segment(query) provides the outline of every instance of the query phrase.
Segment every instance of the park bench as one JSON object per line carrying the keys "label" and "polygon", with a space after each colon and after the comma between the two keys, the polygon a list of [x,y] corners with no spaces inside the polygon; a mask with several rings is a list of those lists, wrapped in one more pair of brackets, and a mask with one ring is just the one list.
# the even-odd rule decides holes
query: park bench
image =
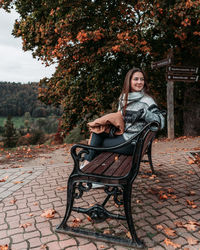
{"label": "park bench", "polygon": [[[57,232],[67,233],[73,235],[105,241],[111,243],[128,246],[142,248],[145,246],[143,242],[137,236],[133,221],[131,207],[131,201],[132,185],[139,171],[140,163],[144,155],[147,154],[149,163],[152,171],[154,174],[151,152],[152,142],[158,130],[158,123],[153,122],[146,125],[139,133],[120,145],[108,148],[99,148],[83,144],[77,144],[71,147],[71,154],[74,161],[74,168],[68,180],[67,195],[67,203],[65,215],[60,225],[56,229]],[[114,236],[97,232],[93,232],[84,228],[69,226],[67,222],[70,216],[72,210],[79,213],[84,213],[88,216],[95,222],[101,222],[109,218],[114,219],[126,220],[131,237],[131,239]],[[104,191],[106,197],[102,204],[96,204],[89,208],[75,207],[73,205],[75,199],[82,198],[84,192],[88,192],[92,188],[92,184],[103,184]],[[104,207],[112,196],[115,203],[123,206],[125,215],[117,214],[110,212]],[[133,155],[122,155],[110,152],[113,149],[119,148],[130,143],[134,143]],[[84,167],[80,170],[80,164],[83,160],[85,155],[90,149],[94,149],[101,153]]]}

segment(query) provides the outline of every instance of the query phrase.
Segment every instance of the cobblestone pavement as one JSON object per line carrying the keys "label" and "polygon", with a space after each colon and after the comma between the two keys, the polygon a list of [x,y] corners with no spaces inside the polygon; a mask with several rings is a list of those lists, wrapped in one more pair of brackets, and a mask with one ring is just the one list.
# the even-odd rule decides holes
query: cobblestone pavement
{"label": "cobblestone pavement", "polygon": [[[67,234],[55,233],[55,228],[61,221],[65,213],[67,179],[72,169],[72,160],[66,148],[62,148],[54,151],[49,154],[44,154],[35,159],[28,162],[21,162],[19,167],[16,162],[16,168],[10,169],[8,165],[0,169],[0,180],[5,179],[5,181],[0,183],[0,246],[8,245],[10,250],[37,249],[48,249],[52,250],[69,249],[89,250],[98,249],[120,250],[130,248],[117,245],[110,245],[104,242],[91,240],[84,238],[68,236]],[[145,243],[148,249],[153,249],[157,250],[164,249],[200,249],[200,167],[189,162],[188,152],[198,150],[200,146],[200,137],[193,138],[177,139],[173,141],[157,141],[153,143],[153,160],[156,172],[155,176],[149,175],[149,168],[147,164],[142,163],[141,170],[133,185],[132,206],[133,216],[138,235]],[[76,217],[80,219],[79,226],[86,226],[93,230],[113,233],[126,236],[127,230],[127,226],[125,222],[110,220],[97,224],[92,224],[85,216],[73,212],[69,223],[74,223]],[[76,201],[83,206],[90,205],[97,201],[101,201],[104,195],[101,189],[91,190],[81,199]],[[56,213],[54,218],[50,218],[42,217],[41,214],[48,209],[55,209]],[[111,201],[108,205],[111,210],[123,210],[114,206]]]}

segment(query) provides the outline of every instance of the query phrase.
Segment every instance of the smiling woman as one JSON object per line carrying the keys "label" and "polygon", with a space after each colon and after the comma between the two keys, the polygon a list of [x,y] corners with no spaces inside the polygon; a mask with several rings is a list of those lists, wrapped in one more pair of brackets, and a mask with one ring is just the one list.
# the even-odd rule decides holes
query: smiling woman
{"label": "smiling woman", "polygon": [[44,67],[44,64],[33,58],[31,52],[23,52],[22,47],[21,39],[14,38],[12,35],[12,31],[15,20],[19,17],[13,9],[11,13],[6,12],[2,9],[0,9],[0,53],[1,57],[0,64],[0,81],[21,82],[25,83],[30,82],[36,82],[45,77],[51,77],[55,70],[55,66]]}

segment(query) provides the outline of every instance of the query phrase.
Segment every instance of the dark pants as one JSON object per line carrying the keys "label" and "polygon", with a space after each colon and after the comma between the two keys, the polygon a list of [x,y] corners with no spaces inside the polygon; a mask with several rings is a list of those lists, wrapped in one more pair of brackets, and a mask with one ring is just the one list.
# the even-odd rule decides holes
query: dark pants
{"label": "dark pants", "polygon": [[[107,133],[102,133],[98,134],[94,133],[93,132],[90,144],[91,146],[102,147],[110,147],[118,145],[124,142],[126,141],[122,135],[115,136],[111,138],[109,136]],[[122,147],[114,150],[110,151],[111,152],[128,155],[132,155],[133,153],[134,146],[130,144],[127,145]],[[98,151],[94,150],[89,150],[89,154],[85,154],[84,158],[88,161],[92,161],[99,153]]]}

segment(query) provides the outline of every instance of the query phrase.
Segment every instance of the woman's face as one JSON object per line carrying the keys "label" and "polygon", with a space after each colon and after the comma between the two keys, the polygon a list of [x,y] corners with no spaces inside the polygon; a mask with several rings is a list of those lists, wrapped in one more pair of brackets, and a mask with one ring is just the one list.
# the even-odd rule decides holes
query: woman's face
{"label": "woman's face", "polygon": [[144,87],[144,77],[143,73],[139,72],[135,72],[132,77],[131,82],[131,92],[140,92]]}

